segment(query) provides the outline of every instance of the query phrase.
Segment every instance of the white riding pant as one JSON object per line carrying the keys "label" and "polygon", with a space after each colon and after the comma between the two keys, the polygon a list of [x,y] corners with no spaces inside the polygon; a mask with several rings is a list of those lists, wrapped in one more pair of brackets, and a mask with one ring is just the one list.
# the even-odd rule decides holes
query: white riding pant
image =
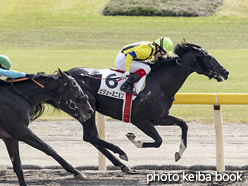
{"label": "white riding pant", "polygon": [[[136,72],[136,71],[140,69],[144,69],[146,73],[146,74],[150,74],[149,73],[151,70],[150,66],[142,62],[134,60],[131,61],[130,69],[130,73]],[[122,71],[125,71],[125,65],[126,59],[126,55],[121,52],[119,52],[115,60],[115,64],[116,68]]]}

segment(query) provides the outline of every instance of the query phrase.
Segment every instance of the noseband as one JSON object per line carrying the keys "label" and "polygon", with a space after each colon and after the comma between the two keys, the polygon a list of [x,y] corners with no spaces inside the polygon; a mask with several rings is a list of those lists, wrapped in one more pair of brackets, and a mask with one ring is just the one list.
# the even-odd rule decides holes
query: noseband
{"label": "noseband", "polygon": [[79,115],[78,111],[79,107],[78,108],[77,103],[87,101],[89,99],[87,95],[88,94],[85,94],[76,100],[76,102],[73,101],[70,96],[71,94],[70,89],[69,91],[68,82],[71,80],[65,81],[65,79],[63,79],[64,81],[64,88],[62,92],[59,96],[55,95],[58,97],[58,103],[59,105],[62,99],[63,101],[62,97],[65,91],[66,90],[67,90],[68,98],[68,100],[65,100],[65,104],[67,105],[68,103],[68,106],[70,109],[75,111],[75,114],[73,115],[77,116]]}
{"label": "noseband", "polygon": [[[211,69],[207,68],[205,64],[202,59],[202,55],[207,56],[206,51],[204,49],[200,49],[200,52],[199,53],[195,53],[196,57],[194,60],[192,65],[196,62],[198,61],[203,69],[203,70],[196,69],[189,66],[183,65],[176,60],[176,64],[183,67],[187,68],[196,72],[200,74],[203,74],[209,77],[209,79],[215,78],[214,79],[218,77],[218,73],[214,70],[220,65],[217,61],[217,63],[214,67],[214,68]],[[211,58],[213,57],[211,56],[210,56]]]}

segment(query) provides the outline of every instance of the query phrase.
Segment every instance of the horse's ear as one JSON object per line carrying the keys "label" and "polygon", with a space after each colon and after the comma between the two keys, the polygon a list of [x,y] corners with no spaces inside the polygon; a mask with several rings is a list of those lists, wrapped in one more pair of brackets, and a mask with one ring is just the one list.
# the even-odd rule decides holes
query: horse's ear
{"label": "horse's ear", "polygon": [[63,72],[58,68],[59,73],[61,74]]}
{"label": "horse's ear", "polygon": [[58,68],[58,70],[62,78],[67,79],[68,79],[68,76],[62,71]]}
{"label": "horse's ear", "polygon": [[185,38],[183,38],[182,44],[187,44],[187,43]]}

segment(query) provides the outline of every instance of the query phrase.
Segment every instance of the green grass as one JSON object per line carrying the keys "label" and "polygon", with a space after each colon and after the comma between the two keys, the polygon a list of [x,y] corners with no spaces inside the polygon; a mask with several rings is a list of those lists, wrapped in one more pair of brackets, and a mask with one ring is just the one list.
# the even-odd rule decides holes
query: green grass
{"label": "green grass", "polygon": [[223,16],[230,17],[243,18],[247,18],[248,14],[248,1],[246,0],[224,0],[224,3],[218,14],[218,15]]}
{"label": "green grass", "polygon": [[[0,53],[8,55],[12,62],[12,69],[31,73],[36,72],[43,71],[47,73],[52,73],[58,69],[65,70],[75,67],[81,67],[106,68],[114,66],[114,60],[120,48],[129,43],[145,40],[153,41],[159,37],[164,36],[170,37],[175,44],[179,42],[184,38],[189,41],[200,45],[212,53],[230,72],[230,76],[228,80],[224,82],[218,83],[214,80],[208,80],[207,77],[198,75],[195,73],[189,77],[179,92],[184,92],[188,93],[193,92],[208,92],[247,93],[248,45],[248,6],[244,0],[234,6],[231,0],[226,0],[221,10],[216,16],[208,17],[187,18],[181,17],[149,17],[103,16],[101,12],[110,0],[56,0],[52,1],[46,0],[12,0],[11,2],[7,0],[0,1]],[[212,105],[174,105],[171,110],[171,114],[189,121],[196,120],[207,122],[213,121]],[[233,106],[223,105],[223,116],[225,121],[238,122],[248,122],[247,112],[248,106]],[[48,119],[61,118],[60,113],[52,114],[50,111],[41,118]]]}

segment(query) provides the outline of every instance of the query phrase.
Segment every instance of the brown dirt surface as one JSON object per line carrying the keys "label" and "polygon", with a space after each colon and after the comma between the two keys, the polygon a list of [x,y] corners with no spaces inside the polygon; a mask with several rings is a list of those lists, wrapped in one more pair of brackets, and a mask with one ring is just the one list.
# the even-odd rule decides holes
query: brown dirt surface
{"label": "brown dirt surface", "polygon": [[[224,182],[215,180],[217,172],[215,171],[216,159],[215,132],[214,125],[198,123],[193,122],[189,123],[188,140],[188,147],[184,153],[182,158],[177,162],[174,161],[174,153],[179,150],[181,132],[180,128],[176,126],[162,127],[156,127],[163,140],[163,143],[160,148],[140,149],[136,148],[124,135],[130,131],[136,134],[137,140],[146,141],[152,140],[133,125],[109,119],[106,123],[106,140],[118,146],[128,154],[129,162],[121,161],[125,164],[136,170],[136,174],[130,174],[122,173],[119,169],[115,169],[107,159],[108,171],[96,171],[98,163],[98,152],[93,146],[87,143],[82,140],[82,127],[78,122],[74,121],[33,122],[30,127],[38,136],[51,146],[67,161],[87,176],[88,179],[83,181],[74,179],[73,175],[61,168],[57,162],[43,153],[21,142],[20,143],[20,153],[24,170],[24,176],[28,185],[45,186],[67,186],[90,185],[147,185],[147,181],[149,177],[155,174],[159,175],[160,180],[153,181],[149,185],[163,185],[167,184],[174,185],[230,185],[239,186],[248,185],[248,124],[228,124],[224,123],[224,129],[225,157],[226,171],[221,173],[234,179],[236,174],[240,174],[243,181],[230,181]],[[18,185],[17,177],[13,171],[4,143],[0,141],[0,186],[11,186]],[[163,181],[169,174],[181,177],[178,181]],[[197,177],[198,173],[211,177],[211,181],[200,181]],[[195,178],[187,180],[191,174]],[[115,154],[116,158],[119,155]]]}

